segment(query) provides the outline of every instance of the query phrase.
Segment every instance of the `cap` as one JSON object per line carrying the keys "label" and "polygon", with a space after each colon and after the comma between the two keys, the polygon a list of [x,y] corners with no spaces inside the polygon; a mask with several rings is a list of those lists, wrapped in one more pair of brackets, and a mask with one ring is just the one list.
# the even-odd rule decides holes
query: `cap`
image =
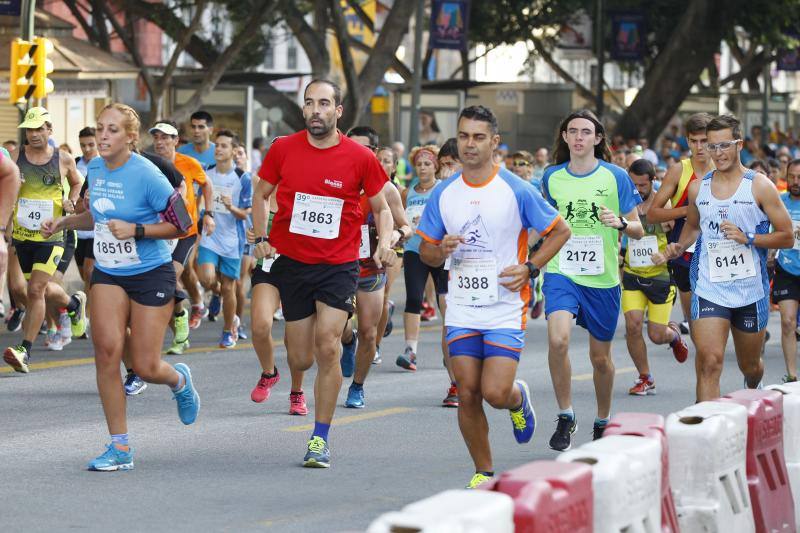
{"label": "cap", "polygon": [[46,122],[50,122],[51,120],[49,112],[43,107],[32,107],[26,113],[23,122],[17,128],[32,129],[36,129],[42,127]]}
{"label": "cap", "polygon": [[151,129],[150,127],[149,133],[152,134],[157,131],[161,132],[165,134],[178,137],[179,133],[178,130],[170,124],[160,122],[155,124]]}

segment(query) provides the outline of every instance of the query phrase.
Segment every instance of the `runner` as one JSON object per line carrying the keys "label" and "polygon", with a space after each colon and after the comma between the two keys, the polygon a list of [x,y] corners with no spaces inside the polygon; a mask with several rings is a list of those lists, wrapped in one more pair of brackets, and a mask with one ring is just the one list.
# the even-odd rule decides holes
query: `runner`
{"label": "runner", "polygon": [[[380,345],[381,339],[390,336],[393,330],[393,316],[395,309],[395,303],[391,299],[391,290],[395,281],[402,271],[403,244],[401,242],[395,245],[394,250],[399,259],[390,266],[385,267],[387,276],[386,285],[384,289],[384,299],[383,308],[377,329],[377,341],[375,354],[372,364],[382,364]],[[389,182],[395,184],[397,191],[403,191],[403,187],[396,175],[397,167],[397,159],[396,154],[392,148],[387,146],[379,148],[376,154],[381,165],[389,178]],[[392,212],[396,227],[399,219],[407,222],[402,205],[402,198],[398,192],[401,213]],[[408,230],[411,231],[409,223]]]}
{"label": "runner", "polygon": [[[452,363],[459,387],[459,427],[474,463],[476,471],[467,488],[474,488],[494,476],[488,436],[488,424],[483,408],[484,400],[497,409],[509,409],[514,435],[519,444],[529,442],[534,433],[536,420],[527,383],[514,378],[524,343],[525,324],[530,295],[529,282],[566,241],[571,231],[556,211],[524,181],[493,163],[492,155],[499,142],[496,117],[484,106],[470,106],[460,113],[458,123],[458,144],[463,171],[436,187],[427,202],[417,232],[424,240],[419,249],[422,260],[429,265],[442,265],[445,260],[452,257],[448,296],[448,309],[445,319]],[[527,252],[528,229],[548,236],[540,250],[529,259]]]}
{"label": "runner", "polygon": [[439,178],[444,179],[448,178],[463,169],[459,158],[458,151],[457,140],[454,138],[449,138],[441,147],[437,156],[439,161]]}
{"label": "runner", "polygon": [[[82,179],[75,166],[75,162],[67,153],[50,146],[49,140],[53,130],[49,112],[44,107],[35,107],[28,110],[23,121],[18,127],[24,130],[27,144],[14,153],[14,157],[22,177],[22,183],[14,212],[13,243],[18,261],[27,283],[27,290],[24,296],[26,312],[23,341],[18,345],[6,348],[3,360],[18,372],[28,373],[32,344],[36,338],[46,314],[45,294],[50,305],[67,309],[71,320],[71,336],[81,337],[86,331],[85,307],[87,297],[81,290],[69,297],[60,285],[51,282],[65,250],[65,232],[44,236],[40,231],[42,221],[73,211],[78,198]],[[69,197],[65,199],[63,175],[67,178],[70,188]]]}
{"label": "runner", "polygon": [[697,402],[720,397],[720,378],[729,331],[733,335],[736,357],[747,388],[760,388],[763,375],[762,344],[769,311],[769,288],[766,266],[766,249],[791,248],[794,244],[791,219],[773,183],[764,175],[745,168],[740,162],[741,140],[740,121],[730,114],[713,118],[707,125],[708,143],[706,147],[716,169],[689,185],[687,217],[679,241],[668,246],[665,254],[655,254],[652,261],[657,264],[680,256],[697,239],[697,253],[693,254],[691,267],[692,301],[692,339],[696,347]]}
{"label": "runner", "polygon": [[[193,385],[190,369],[183,362],[173,366],[162,361],[160,355],[164,334],[172,313],[176,280],[166,239],[175,237],[192,223],[183,201],[160,171],[152,164],[134,152],[140,126],[138,117],[133,109],[121,104],[110,104],[103,109],[97,119],[97,137],[101,159],[95,159],[89,163],[89,190],[91,210],[78,215],[49,219],[41,226],[45,234],[56,234],[65,228],[95,228],[95,253],[97,262],[92,281],[92,325],[98,388],[111,439],[106,451],[88,464],[88,470],[105,471],[133,469],[133,450],[130,446],[126,418],[126,404],[119,369],[128,326],[131,333],[127,339],[137,374],[148,382],[168,385],[172,389],[181,421],[187,425],[195,422],[200,406],[200,399]],[[171,221],[160,223],[160,215]]]}
{"label": "runner", "polygon": [[[255,261],[252,255],[252,244],[247,243],[246,232],[252,229],[252,221],[249,215],[246,219],[238,222],[239,240],[243,246],[241,255],[242,259],[240,276],[236,283],[236,293],[237,297],[236,314],[239,325],[237,332],[239,339],[248,340],[247,328],[244,323],[244,312],[247,300],[247,291],[245,290],[246,278],[250,277]],[[241,178],[242,190],[247,191],[246,195],[252,199],[253,177],[251,172],[246,148],[242,143],[234,144],[234,162],[237,168],[243,171]]]}
{"label": "runner", "polygon": [[6,238],[7,228],[6,224],[11,218],[17,198],[21,183],[19,169],[13,163],[10,157],[7,153],[3,153],[0,157],[0,280],[4,280],[6,273],[9,259]]}
{"label": "runner", "polygon": [[[92,230],[84,231],[77,231],[77,242],[74,257],[84,284],[84,291],[88,293],[92,271],[94,266],[93,243],[94,234]],[[82,155],[76,159],[76,166],[81,175],[86,179],[88,168],[88,163],[98,156],[95,127],[85,127],[79,133],[79,143]],[[79,202],[75,212],[80,214],[84,209],[83,202]],[[81,192],[82,198],[88,185],[85,180]]]}
{"label": "runner", "polygon": [[647,355],[647,348],[642,334],[645,311],[647,312],[647,330],[650,341],[657,345],[668,344],[678,362],[684,363],[688,356],[688,348],[681,336],[679,324],[669,320],[677,292],[666,265],[654,265],[650,257],[657,252],[663,253],[667,244],[667,232],[672,223],[649,223],[647,219],[648,211],[653,204],[653,181],[656,173],[653,165],[647,159],[638,159],[627,171],[643,201],[637,208],[640,221],[643,225],[645,235],[640,239],[624,239],[628,242],[621,251],[624,261],[621,302],[626,324],[626,341],[629,353],[640,376],[628,394],[642,396],[656,393],[655,382],[650,371]]}
{"label": "runner", "polygon": [[[182,354],[189,345],[190,318],[182,303],[186,289],[182,281],[182,275],[185,269],[191,268],[190,255],[196,244],[198,215],[195,193],[195,185],[199,186],[206,206],[213,206],[213,188],[201,166],[195,158],[176,152],[178,133],[177,126],[172,121],[159,121],[149,131],[153,138],[153,146],[156,154],[172,163],[184,177],[186,185],[184,198],[187,210],[194,222],[193,226],[179,238],[172,254],[174,266],[178,281],[178,288],[173,320],[171,324],[174,334],[172,345],[167,349],[167,354]],[[203,230],[206,235],[213,234],[215,227],[213,210],[206,210],[203,219]],[[202,307],[192,305],[192,320],[196,314],[202,315]]]}
{"label": "runner", "polygon": [[781,323],[781,341],[787,373],[783,379],[784,383],[797,381],[797,345],[798,303],[800,299],[800,159],[794,159],[789,162],[786,169],[787,192],[781,194],[781,198],[792,219],[794,242],[794,246],[790,249],[779,250],[776,260],[775,273],[772,288],[772,300],[780,307]]}
{"label": "runner", "polygon": [[216,230],[211,234],[204,233],[200,240],[198,252],[198,264],[201,283],[206,290],[211,291],[219,284],[223,302],[224,324],[219,346],[223,348],[235,348],[238,338],[238,318],[236,314],[236,281],[240,278],[241,260],[243,244],[240,240],[239,221],[246,220],[249,215],[252,202],[252,190],[242,186],[243,171],[235,167],[233,160],[234,143],[238,141],[234,133],[226,129],[220,129],[215,136],[215,164],[206,171],[215,191],[213,202],[207,206],[215,216]]}
{"label": "runner", "polygon": [[204,110],[200,110],[193,113],[190,118],[191,143],[184,144],[177,149],[178,153],[189,156],[200,162],[204,170],[215,164],[215,151],[214,143],[210,141],[213,131],[213,118],[211,114]]}
{"label": "runner", "polygon": [[554,150],[554,164],[545,171],[542,184],[544,195],[562,214],[574,233],[569,241],[548,264],[543,285],[546,318],[548,322],[549,366],[559,410],[556,429],[549,444],[553,450],[564,451],[571,447],[571,437],[577,428],[577,420],[572,406],[571,389],[571,365],[568,351],[573,318],[590,333],[589,357],[593,367],[597,412],[593,428],[593,438],[600,438],[610,415],[614,375],[614,366],[610,351],[620,310],[618,243],[620,233],[639,240],[644,233],[635,207],[641,202],[639,194],[625,171],[611,163],[604,127],[590,111],[580,110],[571,114],[561,123]]}
{"label": "runner", "polygon": [[[389,245],[391,237],[391,214],[382,193],[386,176],[373,154],[336,130],[337,119],[342,115],[341,91],[334,83],[326,80],[312,80],[304,91],[304,118],[308,129],[277,140],[268,152],[259,172],[260,180],[256,186],[253,219],[257,239],[255,254],[258,259],[280,253],[270,271],[279,289],[286,321],[287,358],[302,370],[308,369],[316,358],[318,369],[315,385],[315,425],[303,464],[310,467],[328,467],[330,463],[328,434],[342,380],[340,361],[341,333],[349,313],[353,312],[358,272],[357,261],[361,230],[359,195],[364,190],[379,222],[377,250],[374,257],[378,267],[391,263],[394,254]],[[277,185],[278,208],[267,242],[265,201]]]}
{"label": "runner", "polygon": [[[706,149],[707,139],[706,128],[712,117],[706,113],[698,113],[690,116],[684,125],[691,153],[690,158],[682,160],[669,168],[656,194],[652,205],[648,212],[648,220],[652,223],[661,223],[674,221],[674,225],[668,236],[670,242],[677,242],[686,219],[688,200],[688,185],[700,176],[704,176],[715,167]],[[684,321],[681,325],[681,333],[689,333],[688,319],[691,315],[691,288],[689,280],[689,269],[693,246],[686,253],[670,262],[670,267],[672,278],[678,288]]]}

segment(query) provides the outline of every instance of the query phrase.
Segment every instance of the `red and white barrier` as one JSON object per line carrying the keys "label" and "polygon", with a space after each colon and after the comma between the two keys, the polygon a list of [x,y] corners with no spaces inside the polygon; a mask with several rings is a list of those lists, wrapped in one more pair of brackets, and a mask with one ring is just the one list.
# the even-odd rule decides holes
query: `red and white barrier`
{"label": "red and white barrier", "polygon": [[794,498],[796,526],[800,524],[800,382],[768,386],[767,389],[779,391],[784,394],[783,399],[783,419],[784,455],[790,484]]}
{"label": "red and white barrier", "polygon": [[602,438],[560,455],[557,460],[561,462],[575,462],[591,464],[594,496],[594,533],[658,533],[661,528],[661,443],[655,439],[645,439],[638,437],[616,435]]}
{"label": "red and white barrier", "polygon": [[391,533],[399,531],[406,531],[418,533],[514,533],[513,510],[513,502],[510,496],[499,492],[471,490],[449,490],[410,504],[398,512],[389,512],[379,517],[368,526],[367,533]]}
{"label": "red and white barrier", "polygon": [[604,436],[621,435],[637,436],[657,439],[661,445],[661,465],[662,469],[661,486],[661,533],[679,533],[680,530],[669,478],[669,465],[668,444],[666,434],[664,418],[660,415],[651,413],[621,413],[612,417],[605,429]]}
{"label": "red and white barrier", "polygon": [[593,533],[593,509],[592,470],[590,466],[578,462],[568,463],[549,461],[536,461],[503,473],[494,479],[479,486],[479,489],[499,492],[507,494],[514,500],[514,524],[516,533]]}
{"label": "red and white barrier", "polygon": [[785,462],[783,446],[783,396],[779,391],[767,390],[744,389],[724,396],[720,401],[734,402],[745,407],[748,412],[748,433],[746,453],[746,470],[756,530],[757,533],[796,533],[794,502]]}
{"label": "red and white barrier", "polygon": [[747,440],[747,411],[742,405],[707,400],[668,416],[666,426],[669,450],[669,472],[680,528],[683,533],[702,533],[714,531],[729,533],[751,533],[755,530],[748,489],[745,463]]}

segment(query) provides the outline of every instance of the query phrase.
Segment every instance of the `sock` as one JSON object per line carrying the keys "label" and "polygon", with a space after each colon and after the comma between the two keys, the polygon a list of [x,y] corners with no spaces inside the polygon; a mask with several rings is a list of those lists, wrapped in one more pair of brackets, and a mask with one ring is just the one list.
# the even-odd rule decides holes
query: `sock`
{"label": "sock", "polygon": [[30,354],[32,346],[32,342],[31,341],[23,340],[21,344],[22,347]]}
{"label": "sock", "polygon": [[298,395],[303,394],[303,393],[302,389],[297,391],[294,390],[290,390],[290,395]]}
{"label": "sock", "polygon": [[174,387],[171,387],[172,392],[177,392],[181,390],[185,385],[185,378],[183,374],[179,372],[178,371],[179,376],[179,380],[178,384]]}
{"label": "sock", "polygon": [[184,316],[185,312],[184,308],[183,310],[182,308],[179,312],[175,312],[174,315],[176,317],[180,317]]}
{"label": "sock", "polygon": [[131,368],[126,368],[126,372],[130,374],[135,372],[134,371],[132,368]]}
{"label": "sock", "polygon": [[314,429],[312,434],[312,438],[315,437],[319,437],[326,441],[327,441],[330,427],[330,424],[327,424],[315,421]]}
{"label": "sock", "polygon": [[520,405],[515,408],[510,409],[510,410],[515,412],[517,411],[521,411],[524,405],[524,395],[522,387],[516,384],[515,385],[520,391],[521,398],[521,402]]}
{"label": "sock", "polygon": [[494,477],[494,472],[492,471],[478,471],[475,473],[480,474],[481,474],[488,477]]}
{"label": "sock", "polygon": [[274,367],[272,373],[262,372],[262,377],[268,378],[274,378],[278,373],[278,371],[276,367]]}
{"label": "sock", "polygon": [[122,434],[114,434],[110,435],[111,437],[112,443],[116,448],[127,451],[129,442],[129,437],[127,433]]}
{"label": "sock", "polygon": [[603,427],[607,425],[609,421],[609,418],[602,418],[596,417],[594,423],[595,426],[603,426]]}
{"label": "sock", "polygon": [[671,348],[675,346],[675,345],[681,338],[680,334],[677,332],[673,331],[674,335],[672,340],[668,343]]}
{"label": "sock", "polygon": [[573,419],[575,418],[574,410],[573,410],[572,406],[571,406],[567,408],[559,411],[558,413],[559,417],[561,415],[566,415]]}
{"label": "sock", "polygon": [[352,383],[351,387],[356,390],[362,390],[363,388],[363,383],[358,383],[354,380]]}
{"label": "sock", "polygon": [[78,309],[80,305],[80,301],[73,295],[72,295],[68,304],[66,307],[67,311],[71,313],[74,312]]}
{"label": "sock", "polygon": [[456,387],[457,385],[455,381],[451,381],[451,386]]}
{"label": "sock", "polygon": [[416,353],[418,345],[418,340],[410,340],[406,339],[405,342],[406,343],[406,347],[410,347],[414,353]]}

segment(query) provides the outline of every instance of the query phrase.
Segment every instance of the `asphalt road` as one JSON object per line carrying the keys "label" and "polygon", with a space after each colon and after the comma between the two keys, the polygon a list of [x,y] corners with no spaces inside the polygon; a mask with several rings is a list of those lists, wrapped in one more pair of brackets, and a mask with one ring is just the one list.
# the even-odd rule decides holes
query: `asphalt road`
{"label": "asphalt road", "polygon": [[[190,366],[203,403],[197,423],[187,427],[179,423],[174,402],[166,387],[153,386],[128,402],[129,431],[135,452],[135,469],[129,472],[101,473],[85,471],[86,463],[101,452],[108,439],[95,384],[90,340],[76,340],[62,352],[48,352],[37,342],[32,373],[26,375],[0,370],[0,531],[225,531],[334,532],[363,530],[378,515],[440,491],[465,486],[472,474],[472,465],[457,427],[455,410],[440,407],[448,384],[438,348],[440,321],[427,323],[421,337],[419,371],[412,375],[394,366],[394,359],[403,346],[401,319],[395,314],[396,332],[382,343],[383,365],[374,366],[365,387],[367,406],[362,410],[338,409],[331,433],[332,468],[325,470],[300,468],[314,416],[294,417],[287,415],[289,383],[285,351],[281,345],[276,352],[282,379],[267,402],[255,405],[248,397],[261,372],[251,345],[244,343],[229,351],[216,348],[222,324],[206,322],[191,335],[192,348],[185,355],[166,358],[172,363],[183,361]],[[556,407],[546,361],[546,322],[542,319],[530,321],[519,374],[530,386],[540,425],[530,444],[518,445],[512,435],[508,414],[487,408],[496,471],[503,471],[533,460],[556,457],[546,444],[553,430]],[[667,348],[648,345],[658,395],[641,398],[626,395],[635,373],[626,350],[621,320],[613,351],[617,374],[613,412],[642,411],[669,414],[694,402],[693,355],[684,366],[676,363]],[[590,440],[595,405],[586,333],[578,327],[573,332],[571,348],[574,405],[579,421],[577,445]],[[780,347],[778,314],[771,315],[772,340],[767,344],[765,383],[776,383],[784,372]],[[729,344],[722,390],[740,389],[742,382]],[[2,330],[0,341],[3,346],[18,342],[19,336]],[[313,407],[313,370],[306,378],[309,407]],[[401,283],[393,290],[397,302],[403,301]],[[279,322],[273,335],[280,341],[284,327]],[[339,398],[343,406],[347,380]]]}

